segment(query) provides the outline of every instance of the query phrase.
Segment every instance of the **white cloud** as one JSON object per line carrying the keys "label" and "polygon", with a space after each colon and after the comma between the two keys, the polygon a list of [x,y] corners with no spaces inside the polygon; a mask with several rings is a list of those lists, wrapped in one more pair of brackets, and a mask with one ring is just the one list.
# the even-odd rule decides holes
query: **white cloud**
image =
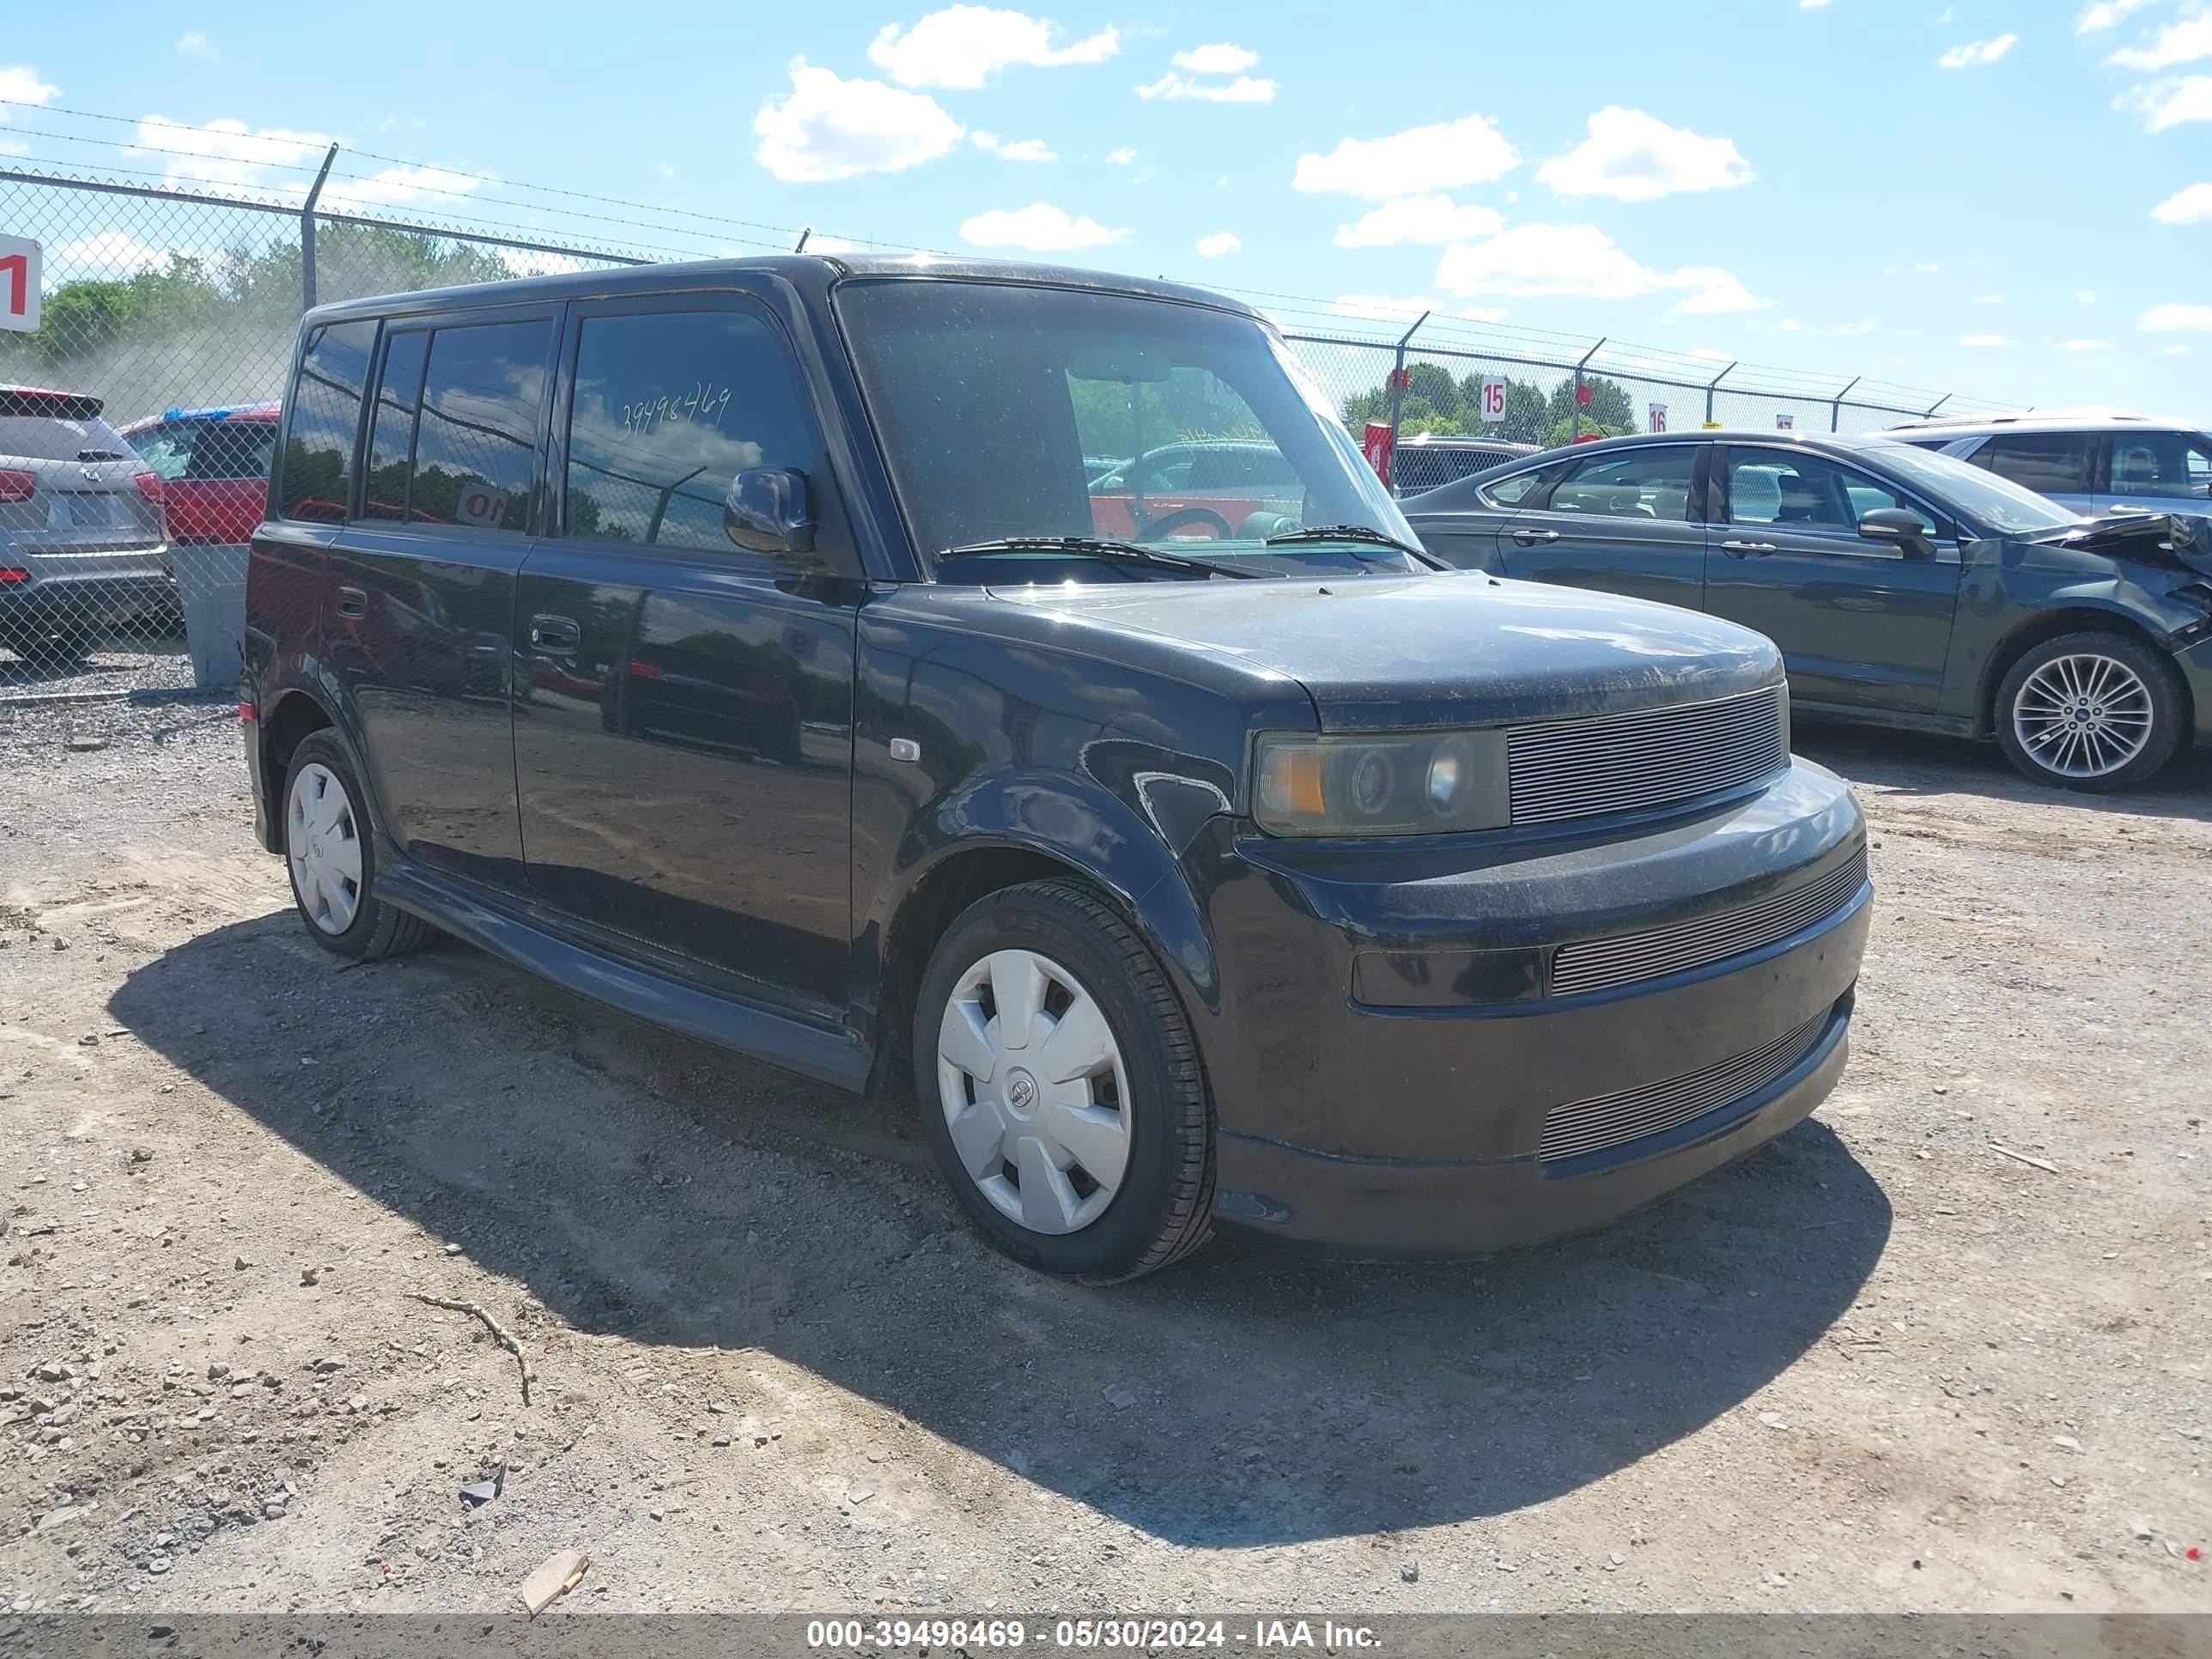
{"label": "white cloud", "polygon": [[1473,113],[1456,121],[1424,125],[1370,141],[1346,137],[1328,155],[1308,153],[1299,155],[1292,182],[1294,189],[1311,192],[1341,192],[1371,200],[1492,182],[1511,169],[1518,161],[1514,149],[1486,117]]}
{"label": "white cloud", "polygon": [[220,56],[204,30],[194,29],[186,33],[175,42],[174,50],[179,55],[213,60]]}
{"label": "white cloud", "polygon": [[965,128],[926,94],[902,91],[880,82],[842,79],[830,70],[811,66],[801,57],[788,68],[793,88],[781,101],[772,98],[762,106],[752,125],[759,142],[756,159],[772,176],[787,182],[825,182],[874,172],[898,172],[947,154],[964,135]]}
{"label": "white cloud", "polygon": [[1353,319],[1403,323],[1411,323],[1423,313],[1437,308],[1430,300],[1419,296],[1403,297],[1357,293],[1340,295],[1329,307],[1334,313]]}
{"label": "white cloud", "polygon": [[581,260],[573,256],[532,250],[495,249],[496,257],[511,273],[518,277],[549,275],[573,274],[586,268]]}
{"label": "white cloud", "polygon": [[1008,161],[1021,162],[1049,162],[1059,160],[1057,153],[1050,149],[1042,139],[1033,138],[1011,142],[1004,140],[995,132],[977,129],[969,133],[970,141],[977,147]]}
{"label": "white cloud", "polygon": [[2101,351],[2112,349],[2109,342],[2095,338],[2078,338],[2064,341],[2060,349],[2067,352]]}
{"label": "white cloud", "polygon": [[2192,348],[2185,344],[2176,344],[2163,348],[2158,355],[2165,356],[2180,356],[2191,355]]}
{"label": "white cloud", "polygon": [[2013,343],[2002,335],[1984,333],[1962,336],[1960,341],[1960,346],[1973,349],[1994,349],[2008,347]]}
{"label": "white cloud", "polygon": [[60,243],[52,250],[56,264],[78,268],[98,278],[116,279],[167,266],[170,251],[152,246],[125,232],[111,230]]}
{"label": "white cloud", "polygon": [[1243,246],[1239,238],[1231,231],[1224,230],[1199,238],[1196,246],[1197,251],[1202,257],[1213,258],[1240,252]]}
{"label": "white cloud", "polygon": [[1126,167],[1134,162],[1138,158],[1139,152],[1133,147],[1123,145],[1108,153],[1104,160],[1111,166]]}
{"label": "white cloud", "polygon": [[[36,106],[45,105],[60,94],[58,86],[41,81],[33,67],[26,64],[0,66],[0,103]],[[0,120],[8,119],[8,110],[0,106]]]}
{"label": "white cloud", "polygon": [[1958,70],[1994,64],[2005,56],[2017,42],[2018,36],[2008,33],[1985,40],[1965,43],[1945,51],[1937,59],[1938,66],[1946,70]]}
{"label": "white cloud", "polygon": [[2168,303],[2154,307],[2143,313],[2139,322],[2139,327],[2148,331],[2212,331],[2212,305],[2189,303]]}
{"label": "white cloud", "polygon": [[1196,75],[1238,76],[1257,65],[1260,53],[1235,44],[1221,43],[1204,46],[1175,53],[1170,59],[1172,66]]}
{"label": "white cloud", "polygon": [[1276,85],[1272,78],[1239,76],[1224,82],[1203,82],[1170,71],[1154,82],[1138,85],[1133,88],[1139,97],[1148,101],[1164,97],[1172,100],[1189,100],[1224,103],[1266,103],[1273,100]]}
{"label": "white cloud", "polygon": [[2152,216],[2157,222],[2178,225],[2212,222],[2212,182],[2201,182],[2185,187],[2154,207]]}
{"label": "white cloud", "polygon": [[320,201],[336,210],[413,204],[427,198],[441,198],[450,206],[451,198],[472,193],[485,181],[479,177],[429,166],[403,165],[386,167],[364,179],[333,180],[327,185]]}
{"label": "white cloud", "polygon": [[1799,0],[1799,8],[1802,9],[1821,9],[1830,3],[1830,0]]}
{"label": "white cloud", "polygon": [[895,24],[883,26],[868,47],[868,58],[902,86],[975,90],[1004,69],[1019,66],[1046,67],[1100,63],[1119,51],[1120,33],[1112,27],[1066,46],[1054,46],[1055,25],[1018,11],[969,4],[957,4],[927,15],[906,30]]}
{"label": "white cloud", "polygon": [[2078,304],[2089,305],[2095,303],[2097,297],[2096,293],[2093,290],[2083,289],[2075,291],[2073,296]]}
{"label": "white cloud", "polygon": [[5,138],[0,138],[0,155],[27,156],[30,154],[29,147],[17,141]]}
{"label": "white cloud", "polygon": [[1489,322],[1501,321],[1507,316],[1504,307],[1474,306],[1459,308],[1455,313],[1458,317],[1478,321]]}
{"label": "white cloud", "polygon": [[2212,75],[2198,74],[2138,85],[2114,100],[2114,107],[2141,114],[2146,131],[2155,132],[2185,123],[2212,120]]}
{"label": "white cloud", "polygon": [[1919,262],[1911,266],[1914,272],[1919,274],[1939,274],[1942,268],[1940,264],[1932,262]]}
{"label": "white cloud", "polygon": [[1338,227],[1334,242],[1342,247],[1378,247],[1406,244],[1437,245],[1472,240],[1493,234],[1503,226],[1502,217],[1495,210],[1478,204],[1457,205],[1449,197],[1440,193],[1402,197],[1384,202],[1352,223]]}
{"label": "white cloud", "polygon": [[1705,137],[1686,129],[1674,127],[1642,111],[1609,105],[1588,117],[1586,140],[1574,149],[1542,163],[1537,179],[1563,196],[1601,196],[1628,202],[1645,201],[1672,193],[1700,191],[1738,186],[1751,181],[1753,172],[1729,138]]}
{"label": "white cloud", "polygon": [[1688,290],[1673,309],[1682,314],[1714,314],[1756,309],[1762,304],[1731,272],[1713,266],[1686,266],[1672,271],[1656,271],[1642,265],[1595,226],[1531,223],[1514,226],[1482,242],[1450,247],[1441,257],[1435,280],[1454,294],[1514,296],[1564,295],[1611,300],[1638,297],[1669,290]]}
{"label": "white cloud", "polygon": [[2002,304],[2008,297],[2002,292],[1992,292],[1973,296],[1968,302],[1978,306]]}
{"label": "white cloud", "polygon": [[2106,61],[2114,66],[2152,73],[2212,55],[2212,12],[2201,12],[2173,22],[2159,30],[2145,46],[2116,51]]}
{"label": "white cloud", "polygon": [[145,149],[132,153],[150,155],[158,149],[167,179],[246,188],[259,185],[265,167],[297,167],[313,158],[319,161],[332,141],[326,134],[278,128],[251,129],[243,120],[222,119],[197,125],[177,122],[154,113],[138,123],[137,141]]}
{"label": "white cloud", "polygon": [[1073,216],[1056,206],[1040,201],[1019,210],[995,210],[972,216],[962,222],[961,234],[969,243],[978,247],[1018,247],[1037,252],[1087,249],[1124,240],[1133,234],[1128,228],[1110,228],[1085,216]]}
{"label": "white cloud", "polygon": [[2078,33],[2095,33],[2111,28],[2148,3],[2150,0],[2097,0],[2079,15],[2075,26]]}

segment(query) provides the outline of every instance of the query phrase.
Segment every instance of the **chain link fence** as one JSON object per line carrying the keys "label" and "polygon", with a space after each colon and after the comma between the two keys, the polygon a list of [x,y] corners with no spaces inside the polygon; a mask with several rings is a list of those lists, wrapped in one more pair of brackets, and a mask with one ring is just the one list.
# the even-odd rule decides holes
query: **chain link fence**
{"label": "chain link fence", "polygon": [[[223,687],[235,682],[246,541],[262,514],[284,377],[302,309],[319,301],[732,250],[613,240],[534,240],[463,222],[411,222],[317,207],[335,149],[295,199],[263,201],[18,167],[0,167],[0,236],[39,243],[43,265],[37,328],[0,333],[0,701]],[[1470,440],[1550,447],[1589,434],[1720,426],[1854,432],[1878,429],[1940,408],[1989,411],[1999,405],[1576,339],[1457,318],[1348,316],[1255,295],[1359,439],[1378,426],[1437,465],[1404,489],[1473,471]],[[665,240],[705,234],[608,219],[621,238],[641,228]]]}

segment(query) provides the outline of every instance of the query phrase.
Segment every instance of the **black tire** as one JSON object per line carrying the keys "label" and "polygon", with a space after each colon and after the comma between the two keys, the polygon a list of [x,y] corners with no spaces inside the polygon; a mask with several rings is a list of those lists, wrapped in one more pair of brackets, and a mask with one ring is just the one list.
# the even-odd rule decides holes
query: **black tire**
{"label": "black tire", "polygon": [[[1006,889],[979,900],[954,921],[935,948],[917,1000],[913,1051],[923,1133],[958,1204],[979,1231],[1001,1251],[1034,1270],[1099,1284],[1123,1281],[1166,1267],[1207,1241],[1215,1180],[1213,1113],[1188,1021],[1170,982],[1143,941],[1096,892],[1075,880],[1053,878]],[[1122,1056],[1129,1151],[1120,1185],[1104,1211],[1077,1231],[1055,1234],[1033,1231],[1000,1212],[972,1179],[955,1148],[938,1085],[939,1032],[947,1005],[967,969],[994,951],[1016,948],[1034,951],[1073,974],[1099,1006]]]}
{"label": "black tire", "polygon": [[0,635],[0,645],[14,651],[26,669],[51,672],[72,670],[80,663],[88,649],[90,639],[83,631],[72,629],[32,629],[18,628]]}
{"label": "black tire", "polygon": [[[2106,793],[2129,789],[2148,781],[2172,761],[2184,741],[2188,725],[2188,692],[2169,660],[2144,640],[2117,630],[2087,629],[2061,635],[2033,647],[2014,663],[2000,682],[1990,714],[1996,740],[2009,761],[2023,775],[2038,782],[2081,792]],[[2147,690],[2152,726],[2142,748],[2127,763],[2094,775],[2071,775],[2041,761],[2024,744],[2014,726],[2020,696],[2038,671],[2063,657],[2103,656],[2126,665]]]}
{"label": "black tire", "polygon": [[[338,956],[358,961],[374,960],[419,950],[436,938],[436,930],[423,919],[378,900],[375,896],[375,846],[365,795],[350,755],[331,731],[314,732],[300,742],[291,757],[276,811],[286,842],[286,866],[301,923],[313,942]],[[313,919],[309,904],[301,893],[296,869],[289,854],[291,827],[290,809],[295,781],[311,764],[327,769],[344,791],[359,847],[361,871],[355,915],[343,933],[329,933]]]}

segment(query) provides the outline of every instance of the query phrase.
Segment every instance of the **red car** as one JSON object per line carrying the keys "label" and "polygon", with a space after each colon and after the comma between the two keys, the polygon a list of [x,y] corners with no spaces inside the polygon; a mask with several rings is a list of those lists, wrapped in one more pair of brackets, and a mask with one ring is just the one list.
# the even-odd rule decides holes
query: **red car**
{"label": "red car", "polygon": [[124,428],[123,434],[147,466],[161,479],[172,545],[244,544],[264,517],[268,479],[273,459],[280,405],[270,404],[170,410]]}
{"label": "red car", "polygon": [[1303,487],[1291,464],[1273,443],[1195,439],[1155,448],[1094,478],[1088,487],[1094,534],[1115,538],[1197,539],[1259,538],[1295,526],[1303,505]]}

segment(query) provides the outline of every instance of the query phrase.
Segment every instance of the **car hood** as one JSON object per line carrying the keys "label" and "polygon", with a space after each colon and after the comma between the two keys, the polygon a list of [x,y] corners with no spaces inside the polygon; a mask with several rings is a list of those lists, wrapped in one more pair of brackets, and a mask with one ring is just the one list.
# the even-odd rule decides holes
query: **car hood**
{"label": "car hood", "polygon": [[2156,513],[2117,513],[2033,538],[2039,543],[2141,563],[2166,565],[2212,574],[2212,519]]}
{"label": "car hood", "polygon": [[1062,626],[1146,636],[1297,681],[1312,698],[1323,730],[1372,730],[1400,726],[1502,723],[1578,717],[1726,696],[1781,682],[1784,670],[1777,648],[1761,634],[1672,605],[1471,574],[1398,577],[1347,575],[1321,580],[1170,582],[993,589],[994,599],[1048,608]]}

